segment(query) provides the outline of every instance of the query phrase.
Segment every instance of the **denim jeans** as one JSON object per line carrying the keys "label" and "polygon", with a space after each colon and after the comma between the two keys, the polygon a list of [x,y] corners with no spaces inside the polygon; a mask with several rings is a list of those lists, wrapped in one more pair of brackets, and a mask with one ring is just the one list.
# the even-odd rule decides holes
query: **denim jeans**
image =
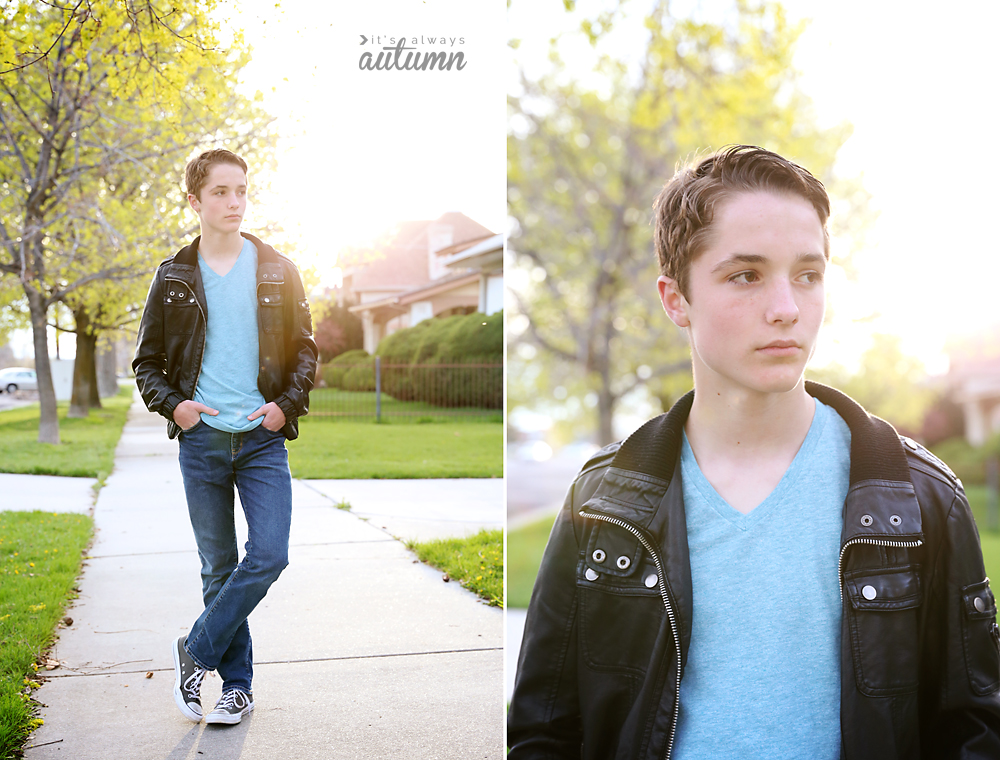
{"label": "denim jeans", "polygon": [[[245,433],[227,433],[200,422],[179,435],[180,461],[189,513],[202,565],[203,596],[205,608],[188,635],[185,648],[196,663],[208,670],[218,670],[224,689],[237,688],[250,692],[253,672],[251,640],[247,618],[287,564],[288,544],[291,516],[291,483],[283,434],[270,431],[261,425]],[[248,527],[245,557],[239,563],[234,518],[234,485],[239,491]]]}

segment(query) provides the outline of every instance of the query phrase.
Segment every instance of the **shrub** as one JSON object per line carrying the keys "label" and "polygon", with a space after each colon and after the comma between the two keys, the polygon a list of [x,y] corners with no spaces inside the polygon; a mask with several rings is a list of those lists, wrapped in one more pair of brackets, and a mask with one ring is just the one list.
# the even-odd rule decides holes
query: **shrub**
{"label": "shrub", "polygon": [[[445,407],[479,406],[502,408],[503,317],[501,312],[488,316],[478,313],[426,320],[413,327],[395,332],[383,340],[378,351],[383,363],[382,386],[384,391],[399,400],[418,400]],[[495,364],[496,368],[468,367],[425,367],[419,365],[438,365],[443,364]],[[407,365],[390,367],[384,365]]]}
{"label": "shrub", "polygon": [[346,373],[356,365],[371,361],[370,355],[362,349],[356,349],[341,354],[323,366],[320,375],[327,387],[336,388],[344,388],[344,378]]}

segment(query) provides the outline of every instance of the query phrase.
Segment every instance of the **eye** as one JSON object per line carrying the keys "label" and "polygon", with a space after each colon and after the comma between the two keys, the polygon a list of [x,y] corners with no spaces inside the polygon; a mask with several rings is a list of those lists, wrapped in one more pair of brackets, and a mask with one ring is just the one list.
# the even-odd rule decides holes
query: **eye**
{"label": "eye", "polygon": [[758,273],[752,270],[742,271],[729,277],[728,281],[738,285],[749,285],[760,280]]}
{"label": "eye", "polygon": [[808,284],[817,284],[823,281],[824,277],[824,273],[820,271],[812,270],[807,272],[802,273],[799,277],[800,280],[805,282]]}

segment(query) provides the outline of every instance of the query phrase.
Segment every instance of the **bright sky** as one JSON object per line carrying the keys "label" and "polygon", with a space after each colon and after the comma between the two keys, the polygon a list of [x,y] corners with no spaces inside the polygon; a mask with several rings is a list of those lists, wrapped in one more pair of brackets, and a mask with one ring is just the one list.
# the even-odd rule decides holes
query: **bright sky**
{"label": "bright sky", "polygon": [[[800,40],[796,61],[824,124],[851,121],[855,133],[841,151],[841,167],[845,174],[861,173],[881,215],[870,235],[868,249],[855,257],[862,284],[855,288],[832,278],[832,300],[842,318],[830,326],[815,361],[852,363],[867,344],[869,330],[901,334],[906,351],[922,358],[932,372],[946,369],[943,348],[949,336],[965,334],[1000,320],[995,280],[989,275],[1000,253],[993,227],[1000,201],[1000,158],[996,150],[996,30],[1000,24],[1000,4],[979,0],[945,8],[939,5],[807,0],[785,0],[791,17],[814,19]],[[509,35],[523,39],[519,56],[529,63],[547,48],[546,39],[567,23],[561,0],[537,0],[529,5],[521,0],[509,11]],[[881,315],[867,324],[851,324],[848,318],[874,313]],[[627,22],[641,34],[638,22],[643,2],[632,1],[637,14]],[[589,11],[609,4],[600,0],[580,0]],[[706,0],[701,7],[718,6],[717,0]]]}
{"label": "bright sky", "polygon": [[[232,22],[243,27],[254,52],[240,84],[249,92],[262,91],[268,111],[277,116],[282,139],[277,172],[271,182],[280,197],[280,218],[285,227],[298,228],[304,247],[322,267],[333,268],[336,252],[344,245],[365,241],[397,221],[435,218],[447,211],[460,211],[495,231],[503,231],[505,216],[505,107],[503,69],[507,54],[503,0],[381,0],[371,3],[323,3],[302,0],[239,0]],[[367,50],[375,59],[392,37],[405,37],[414,54],[462,52],[466,66],[460,71],[368,71],[359,69],[359,59]],[[254,212],[271,214],[271,207]]]}

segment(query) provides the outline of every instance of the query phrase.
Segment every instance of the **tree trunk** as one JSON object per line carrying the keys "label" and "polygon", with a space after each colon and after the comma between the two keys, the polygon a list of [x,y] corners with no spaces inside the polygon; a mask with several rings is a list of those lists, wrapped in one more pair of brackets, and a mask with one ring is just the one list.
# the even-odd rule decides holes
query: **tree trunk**
{"label": "tree trunk", "polygon": [[60,444],[57,408],[47,341],[47,310],[42,294],[33,288],[26,287],[32,326],[35,366],[40,404],[40,415],[38,439],[40,443]]}
{"label": "tree trunk", "polygon": [[598,392],[599,434],[599,445],[603,447],[615,441],[613,426],[613,416],[616,399],[609,388],[610,378],[606,373],[602,373],[602,385]]}
{"label": "tree trunk", "polygon": [[116,350],[116,341],[108,341],[104,349],[98,349],[96,357],[97,385],[99,398],[108,398],[118,394]]}
{"label": "tree trunk", "polygon": [[[74,362],[72,395],[67,416],[71,418],[83,418],[89,416],[89,408],[95,405],[91,402],[97,395],[96,371],[95,362],[96,337],[92,330],[89,316],[84,308],[73,309],[76,326],[76,358]],[[95,406],[100,407],[99,397]]]}

